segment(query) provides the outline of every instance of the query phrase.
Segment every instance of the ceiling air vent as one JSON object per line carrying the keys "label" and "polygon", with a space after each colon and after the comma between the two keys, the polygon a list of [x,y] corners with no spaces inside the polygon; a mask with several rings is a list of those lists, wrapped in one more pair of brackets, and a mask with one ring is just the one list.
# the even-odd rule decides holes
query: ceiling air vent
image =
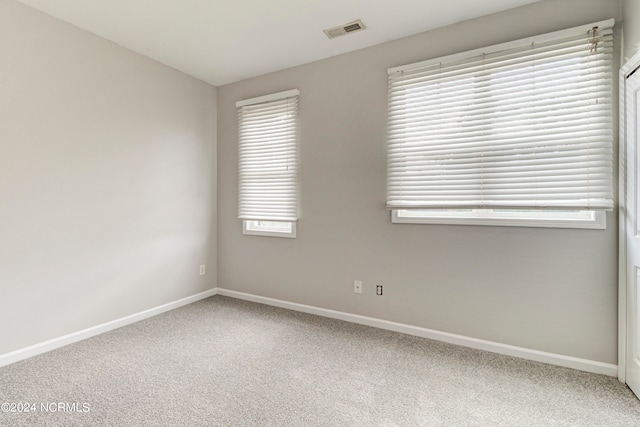
{"label": "ceiling air vent", "polygon": [[365,29],[365,27],[361,20],[356,20],[340,26],[324,30],[324,32],[327,36],[330,39],[347,34],[363,30]]}

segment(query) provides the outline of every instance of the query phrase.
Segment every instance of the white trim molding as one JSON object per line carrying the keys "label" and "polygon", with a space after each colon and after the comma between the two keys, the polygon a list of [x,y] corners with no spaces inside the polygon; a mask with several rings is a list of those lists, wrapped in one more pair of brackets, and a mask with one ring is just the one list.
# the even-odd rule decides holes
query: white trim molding
{"label": "white trim molding", "polygon": [[192,303],[216,295],[217,287],[209,290],[140,312],[82,330],[56,338],[8,353],[0,355],[0,367],[6,366],[13,363],[48,352],[67,345],[117,329],[160,314]]}
{"label": "white trim molding", "polygon": [[593,211],[571,211],[549,210],[513,212],[502,212],[492,209],[471,209],[467,211],[445,210],[410,210],[392,209],[391,214],[391,222],[395,224],[433,224],[466,225],[502,226],[521,227],[562,228],[597,229],[606,229],[606,211],[601,210]]}
{"label": "white trim molding", "polygon": [[402,333],[496,353],[575,369],[615,377],[619,373],[617,365],[551,353],[489,341],[370,317],[291,302],[219,288],[215,288],[207,291],[150,309],[73,333],[8,353],[0,355],[0,367],[8,365],[122,327],[192,303],[216,295],[220,295],[325,317]]}
{"label": "white trim molding", "polygon": [[306,313],[345,321],[430,339],[520,358],[614,377],[618,375],[618,366],[613,364],[546,352],[479,339],[405,324],[312,306],[285,301],[221,288],[217,288],[217,294],[220,295]]}
{"label": "white trim molding", "polygon": [[619,183],[618,222],[619,226],[618,275],[618,370],[617,377],[621,382],[626,383],[626,362],[627,340],[627,268],[626,225],[626,186],[627,182],[626,167],[627,162],[625,133],[626,129],[626,104],[625,99],[627,78],[640,66],[640,49],[621,67],[619,75]]}
{"label": "white trim molding", "polygon": [[[243,235],[263,236],[270,237],[292,238],[295,239],[297,235],[297,221],[268,221],[252,220],[242,219],[242,229]],[[265,223],[280,223],[284,225],[284,227],[271,227],[268,225],[261,225]]]}

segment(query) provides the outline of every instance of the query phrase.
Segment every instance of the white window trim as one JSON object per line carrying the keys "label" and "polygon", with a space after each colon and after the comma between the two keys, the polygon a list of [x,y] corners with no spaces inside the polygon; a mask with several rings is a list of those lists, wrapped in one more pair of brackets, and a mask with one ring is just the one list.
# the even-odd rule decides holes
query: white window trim
{"label": "white window trim", "polygon": [[267,227],[263,228],[251,224],[255,220],[242,220],[242,231],[243,235],[264,236],[269,237],[292,238],[296,239],[297,235],[297,222],[293,221],[280,221],[286,223],[291,224],[291,232],[283,231],[278,231]]}
{"label": "white window trim", "polygon": [[411,216],[402,216],[403,210],[393,209],[391,213],[391,222],[399,224],[428,224],[461,225],[503,226],[520,227],[559,228],[592,229],[606,229],[606,212],[601,210],[595,211],[582,211],[578,214],[570,215],[564,215],[560,212],[560,217],[552,217],[553,212],[545,211],[521,213],[511,212],[492,212],[492,210],[469,210],[469,212],[453,212],[445,210],[439,211],[435,210],[431,212],[417,211]]}
{"label": "white window trim", "polygon": [[[292,238],[297,238],[297,210],[285,209],[280,206],[265,205],[258,208],[254,206],[248,208],[243,204],[243,200],[249,204],[256,203],[250,194],[259,192],[260,188],[250,188],[249,198],[243,199],[242,190],[242,152],[240,158],[240,195],[239,218],[242,222],[242,235],[247,235]],[[236,102],[236,107],[239,113],[239,122],[242,107],[250,106],[285,100],[299,97],[300,92],[297,88],[286,91],[280,92],[243,100]],[[294,198],[297,205],[297,184],[287,181],[288,187],[281,188],[285,193],[278,193],[278,197]],[[297,127],[297,109],[295,118],[295,137],[293,150],[288,144],[285,148],[294,152],[295,165],[293,170],[297,172],[297,146],[298,142]],[[289,225],[287,230],[259,223],[261,222],[279,223]],[[269,164],[269,159],[260,158],[260,162],[273,166],[273,158]],[[240,136],[240,148],[242,151],[242,136]],[[255,140],[255,128],[252,132]],[[273,130],[267,136],[273,136]],[[257,163],[255,158],[250,162]],[[289,163],[286,171],[290,170]],[[297,99],[294,104],[297,108]],[[274,189],[268,188],[272,193]],[[286,134],[288,139],[290,134]],[[292,142],[287,139],[287,143]],[[250,153],[255,157],[255,153]]]}

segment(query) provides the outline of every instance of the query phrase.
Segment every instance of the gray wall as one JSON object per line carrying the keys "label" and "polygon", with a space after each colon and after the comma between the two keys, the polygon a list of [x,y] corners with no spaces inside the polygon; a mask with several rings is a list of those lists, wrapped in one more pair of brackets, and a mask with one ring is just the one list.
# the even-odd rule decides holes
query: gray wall
{"label": "gray wall", "polygon": [[[385,204],[387,91],[386,68],[610,18],[620,21],[620,2],[607,0],[556,0],[541,2],[351,53],[218,88],[218,287],[384,319],[524,347],[615,364],[617,360],[617,219],[609,212],[605,231],[474,226],[392,225]],[[301,164],[300,193],[302,211],[296,240],[242,235],[237,213],[237,137],[236,100],[294,88],[300,89]],[[364,293],[356,296],[351,289],[354,278],[364,281]],[[375,296],[376,284],[384,284],[384,297]]]}
{"label": "gray wall", "polygon": [[[164,304],[215,287],[216,205],[216,88],[10,0],[0,0],[0,326],[0,355],[8,352]],[[207,263],[208,275],[199,277],[199,265]]]}
{"label": "gray wall", "polygon": [[625,18],[624,27],[624,55],[625,59],[631,58],[634,54],[640,50],[640,1],[636,0],[622,0],[623,13]]}

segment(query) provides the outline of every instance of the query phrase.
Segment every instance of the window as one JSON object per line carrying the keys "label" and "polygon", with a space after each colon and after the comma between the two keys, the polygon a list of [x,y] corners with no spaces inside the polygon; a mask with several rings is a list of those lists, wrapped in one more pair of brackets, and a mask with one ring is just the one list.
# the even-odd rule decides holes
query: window
{"label": "window", "polygon": [[239,133],[239,211],[238,216],[243,222],[243,234],[296,238],[297,204],[297,144],[298,136],[297,113],[299,90],[292,90],[237,102]]}
{"label": "window", "polygon": [[469,52],[389,69],[389,125],[387,207],[392,211],[392,222],[511,225],[604,228],[604,211],[613,209],[612,170],[613,166],[612,71],[612,20]]}

